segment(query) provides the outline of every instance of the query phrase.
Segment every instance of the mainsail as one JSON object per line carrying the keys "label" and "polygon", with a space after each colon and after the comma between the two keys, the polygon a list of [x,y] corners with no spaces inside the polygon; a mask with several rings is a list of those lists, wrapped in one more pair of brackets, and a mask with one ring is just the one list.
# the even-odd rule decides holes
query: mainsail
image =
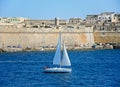
{"label": "mainsail", "polygon": [[53,60],[53,64],[56,65],[60,65],[60,67],[63,66],[71,66],[71,65],[68,55],[65,45],[64,43],[63,46],[63,53],[61,57],[61,34],[60,32],[59,37],[57,47],[55,55]]}
{"label": "mainsail", "polygon": [[59,36],[57,47],[55,55],[53,60],[53,64],[60,65],[61,61],[61,36]]}

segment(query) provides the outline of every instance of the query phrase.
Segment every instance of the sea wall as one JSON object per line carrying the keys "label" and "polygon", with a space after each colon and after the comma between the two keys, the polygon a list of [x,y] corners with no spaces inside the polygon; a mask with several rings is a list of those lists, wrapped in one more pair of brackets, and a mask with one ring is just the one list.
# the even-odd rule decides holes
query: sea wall
{"label": "sea wall", "polygon": [[85,46],[91,46],[95,43],[116,43],[114,42],[120,43],[120,32],[110,32],[106,31],[102,32],[98,31],[93,31],[93,27],[85,27],[85,26],[78,29],[67,29],[63,28],[59,29],[53,29],[49,28],[48,29],[40,28],[3,28],[5,29],[1,28],[0,31],[0,48],[8,50],[11,46],[14,47],[19,47],[23,49],[28,48],[36,49],[40,49],[44,47],[49,48],[54,48],[56,47],[59,33],[60,30],[62,33],[62,37],[65,43],[68,48],[78,47]]}
{"label": "sea wall", "polygon": [[92,28],[91,27],[88,27],[84,28],[80,30],[74,30],[76,31],[71,30],[67,29],[69,30],[61,29],[62,30],[58,29],[33,29],[29,28],[28,30],[28,28],[16,29],[17,28],[11,29],[10,28],[4,29],[0,29],[0,48],[2,48],[7,49],[7,48],[12,46],[16,47],[18,46],[23,48],[24,49],[28,47],[28,48],[37,49],[41,48],[42,47],[54,47],[58,44],[57,43],[59,32],[60,30],[62,33],[62,37],[67,47],[71,47],[85,45],[92,45],[94,43],[94,39],[92,31],[91,32]]}
{"label": "sea wall", "polygon": [[96,31],[98,32],[94,32],[94,42],[97,43],[120,43],[120,32],[112,32],[106,31],[108,32],[104,31],[105,32],[101,31],[103,32],[98,31],[100,32]]}

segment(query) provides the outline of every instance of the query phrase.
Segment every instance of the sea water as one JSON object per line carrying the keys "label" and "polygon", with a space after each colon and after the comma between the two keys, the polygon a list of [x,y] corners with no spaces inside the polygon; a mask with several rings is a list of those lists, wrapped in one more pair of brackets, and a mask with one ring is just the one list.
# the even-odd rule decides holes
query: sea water
{"label": "sea water", "polygon": [[44,66],[48,66],[46,65],[52,66],[52,61],[55,53],[54,51],[40,52],[20,52],[4,53],[0,53],[0,87],[120,87],[120,50],[87,50],[85,51],[68,51],[68,54],[70,58],[72,66],[72,72],[70,73],[43,73],[43,70]]}

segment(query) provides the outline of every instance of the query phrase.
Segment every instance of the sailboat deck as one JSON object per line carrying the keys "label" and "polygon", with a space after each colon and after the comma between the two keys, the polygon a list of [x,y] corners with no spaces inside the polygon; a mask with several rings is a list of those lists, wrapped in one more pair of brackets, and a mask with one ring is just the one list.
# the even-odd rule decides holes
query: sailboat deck
{"label": "sailboat deck", "polygon": [[56,68],[47,68],[43,71],[46,73],[69,73],[73,70],[72,69],[68,68],[60,68],[54,67]]}

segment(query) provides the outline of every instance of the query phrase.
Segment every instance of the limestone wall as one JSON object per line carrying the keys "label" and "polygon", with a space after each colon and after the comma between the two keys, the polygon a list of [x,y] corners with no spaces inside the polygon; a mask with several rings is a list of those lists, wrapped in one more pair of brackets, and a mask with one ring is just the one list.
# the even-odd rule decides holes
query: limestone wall
{"label": "limestone wall", "polygon": [[[47,46],[56,46],[58,37],[58,32],[56,32],[52,33],[54,32],[47,33],[49,32],[35,33],[37,32],[31,33],[20,33],[14,32],[10,33],[4,32],[5,33],[1,33],[0,36],[0,43],[5,45],[4,46],[4,47],[11,46],[17,46],[19,45],[23,47],[23,48],[28,47],[32,47],[32,48],[36,47]],[[74,46],[75,44],[77,45],[89,43],[87,41],[87,38],[85,34],[83,33],[73,33],[75,32],[68,33],[64,33],[66,32],[62,33],[62,37],[64,40],[67,46]]]}
{"label": "limestone wall", "polygon": [[[0,48],[7,48],[9,46],[21,46],[23,48],[29,47],[32,48],[38,48],[47,46],[48,47],[55,47],[57,45],[58,35],[60,30],[56,29],[44,29],[34,28],[36,29],[32,28],[18,28],[20,29],[13,28],[9,29],[11,28],[8,28],[4,29],[0,29]],[[120,43],[120,32],[93,32],[93,28],[91,27],[84,27],[80,29],[69,30],[71,29],[66,30],[68,29],[61,29],[62,33],[62,36],[67,47],[70,47],[84,45],[90,46],[94,44],[95,43],[111,43],[115,42]]]}
{"label": "limestone wall", "polygon": [[[28,29],[29,28],[21,29],[12,29],[8,28],[10,29],[0,29],[0,48],[5,48],[9,46],[21,46],[23,48],[29,47],[32,48],[37,48],[45,46],[50,46],[50,47],[54,46],[54,48],[57,44],[58,37],[59,31],[60,30],[54,29],[30,29],[32,28]],[[94,40],[93,40],[88,40],[92,38],[93,39],[93,33],[89,33],[91,28],[88,28],[84,29],[75,31],[72,30],[71,32],[69,29],[69,31],[62,29],[61,28],[62,34],[62,38],[63,38],[65,43],[67,47],[71,47],[77,45],[75,46],[86,45],[90,45],[90,43],[94,43]],[[84,32],[82,31],[84,30]]]}
{"label": "limestone wall", "polygon": [[114,43],[115,42],[120,43],[120,32],[94,32],[94,42],[97,43]]}

